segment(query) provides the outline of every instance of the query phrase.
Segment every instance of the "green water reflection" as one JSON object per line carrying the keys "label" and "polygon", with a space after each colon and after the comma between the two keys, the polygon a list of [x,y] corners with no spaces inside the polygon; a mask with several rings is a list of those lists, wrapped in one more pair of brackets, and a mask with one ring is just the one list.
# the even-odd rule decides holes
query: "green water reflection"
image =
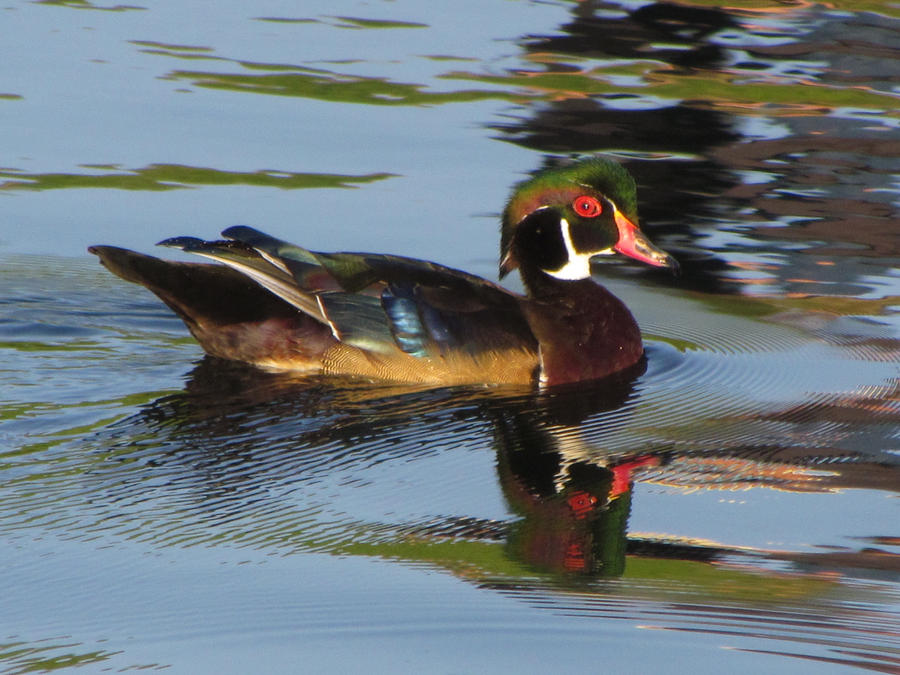
{"label": "green water reflection", "polygon": [[[133,40],[144,52],[188,60],[205,59],[238,65],[249,71],[269,71],[264,74],[174,70],[165,77],[177,80],[188,80],[200,87],[253,93],[303,97],[334,102],[383,105],[418,105],[496,99],[515,101],[523,98],[552,101],[609,95],[621,98],[650,96],[660,105],[684,103],[699,107],[709,106],[739,115],[826,115],[837,109],[872,110],[896,119],[897,94],[850,81],[845,84],[831,76],[841,74],[821,60],[841,56],[846,48],[815,43],[787,52],[796,67],[776,76],[759,70],[759,63],[748,61],[728,66],[682,68],[654,58],[601,58],[602,50],[588,55],[536,50],[528,57],[535,68],[519,68],[500,75],[473,71],[453,71],[436,74],[434,82],[472,81],[490,86],[482,90],[428,91],[426,83],[406,83],[295,64],[264,63],[213,55],[212,49]],[[429,28],[423,24],[334,17],[345,23],[336,27],[365,28]],[[765,58],[784,59],[785,54],[774,47],[753,46],[753,54]],[[313,23],[310,19],[267,19],[271,21]],[[666,45],[655,48],[662,52]]]}
{"label": "green water reflection", "polygon": [[390,178],[394,174],[382,173],[356,176],[312,173],[301,173],[273,170],[263,170],[251,172],[231,172],[205,167],[196,167],[168,164],[154,164],[146,167],[124,170],[119,166],[85,165],[85,169],[108,170],[107,173],[92,174],[78,173],[28,173],[20,171],[0,170],[0,190],[37,190],[103,188],[107,189],[160,191],[202,186],[227,186],[242,185],[288,189],[331,188],[347,188]]}
{"label": "green water reflection", "polygon": [[349,103],[390,106],[459,103],[496,99],[518,100],[522,95],[495,91],[463,90],[448,92],[425,91],[424,85],[391,81],[386,78],[356,76],[322,69],[275,64],[245,63],[240,64],[250,71],[275,71],[263,74],[247,73],[223,73],[181,70],[171,71],[166,77],[176,80],[187,80],[197,87],[228,90],[249,93],[300,97],[340,103]]}
{"label": "green water reflection", "polygon": [[104,663],[118,652],[112,652],[99,650],[89,651],[76,650],[83,645],[61,638],[43,640],[37,643],[17,642],[8,642],[0,643],[0,663],[8,664],[11,668],[8,672],[47,672]]}
{"label": "green water reflection", "polygon": [[107,11],[118,12],[134,10],[146,10],[146,7],[134,5],[99,5],[88,0],[35,0],[37,4],[63,7],[77,9]]}

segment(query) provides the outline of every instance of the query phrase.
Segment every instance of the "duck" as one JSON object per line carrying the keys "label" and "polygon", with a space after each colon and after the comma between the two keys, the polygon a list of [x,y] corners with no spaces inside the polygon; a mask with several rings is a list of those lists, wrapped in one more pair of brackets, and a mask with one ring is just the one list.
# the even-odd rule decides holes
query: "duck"
{"label": "duck", "polygon": [[493,281],[436,263],[390,254],[313,251],[291,244],[247,225],[230,226],[215,241],[181,235],[158,243],[211,259],[214,263],[170,261],[110,245],[88,248],[112,274],[150,289],[183,320],[190,332],[208,355],[278,371],[365,378],[374,381],[431,385],[525,384],[547,387],[601,379],[633,367],[645,358],[639,325],[625,304],[592,277],[593,259],[619,254],[655,267],[678,270],[674,257],[653,245],[639,227],[635,181],[624,167],[607,157],[593,157],[545,169],[515,186],[501,215],[499,279],[518,269],[525,293],[516,293]]}

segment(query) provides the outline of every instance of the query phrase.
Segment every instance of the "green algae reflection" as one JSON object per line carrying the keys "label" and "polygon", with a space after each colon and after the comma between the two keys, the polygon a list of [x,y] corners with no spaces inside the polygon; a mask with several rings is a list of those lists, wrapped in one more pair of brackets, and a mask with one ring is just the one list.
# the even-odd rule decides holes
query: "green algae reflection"
{"label": "green algae reflection", "polygon": [[[145,53],[191,61],[206,60],[226,64],[235,69],[230,72],[216,72],[204,70],[175,70],[166,74],[163,79],[186,81],[201,88],[304,98],[331,102],[379,105],[427,105],[497,99],[520,101],[523,97],[522,92],[508,92],[489,88],[454,91],[429,91],[426,85],[393,81],[385,77],[368,77],[303,65],[244,61],[213,55],[211,49],[203,47],[172,45],[153,41],[131,41]],[[334,17],[346,21],[347,17]],[[352,27],[362,27],[356,22]],[[401,27],[414,27],[410,24]]]}
{"label": "green algae reflection", "polygon": [[[675,103],[689,100],[695,105],[708,105],[745,114],[764,108],[770,112],[775,108],[811,113],[827,114],[835,108],[848,107],[885,112],[896,110],[897,95],[859,87],[844,87],[810,82],[802,83],[738,82],[747,74],[707,72],[681,73],[662,62],[647,60],[628,62],[614,62],[574,72],[560,72],[533,70],[521,70],[499,75],[457,71],[445,74],[442,78],[452,80],[467,80],[485,85],[532,91],[534,95],[551,100],[571,99],[611,95],[652,96]],[[565,64],[566,60],[557,61],[544,55],[546,61]]]}
{"label": "green algae reflection", "polygon": [[97,665],[122,652],[101,650],[84,650],[84,644],[71,639],[61,638],[51,638],[32,642],[24,641],[11,641],[0,643],[0,664],[5,664],[3,672],[8,673],[48,672],[92,665]]}
{"label": "green algae reflection", "polygon": [[[528,99],[552,100],[626,94],[641,96],[648,94],[675,102],[689,100],[746,113],[764,101],[768,107],[777,106],[825,113],[839,107],[884,110],[893,108],[896,102],[894,94],[858,88],[846,88],[822,84],[738,83],[739,74],[684,74],[670,71],[664,63],[649,61],[607,64],[588,70],[569,73],[522,70],[499,75],[460,71],[449,72],[438,76],[442,80],[476,82],[481,88],[450,91],[429,91],[426,85],[393,81],[384,77],[366,77],[306,66],[231,61],[245,70],[220,73],[200,70],[175,70],[166,75],[167,79],[188,81],[196,87],[250,93],[297,97],[341,103],[388,105],[423,105],[495,100],[518,102]],[[203,54],[156,51],[155,53],[186,59],[202,58],[230,61]]]}
{"label": "green algae reflection", "polygon": [[196,167],[174,164],[153,164],[137,169],[123,169],[115,165],[81,165],[86,169],[101,169],[100,173],[28,173],[7,169],[0,169],[0,190],[45,190],[69,188],[97,188],[156,191],[188,188],[197,186],[242,185],[288,189],[315,188],[348,188],[393,177],[391,173],[380,173],[356,175],[288,172],[273,170],[262,170],[247,172],[233,172],[204,167]]}
{"label": "green algae reflection", "polygon": [[146,10],[146,7],[131,5],[122,5],[100,6],[86,0],[38,0],[37,4],[58,6],[79,9],[109,11]]}
{"label": "green algae reflection", "polygon": [[519,100],[523,98],[521,94],[491,90],[467,89],[458,91],[442,92],[427,91],[425,85],[397,82],[379,77],[366,77],[337,73],[329,70],[286,65],[241,63],[244,68],[251,71],[264,70],[271,71],[263,74],[251,72],[216,73],[193,70],[177,70],[169,73],[167,77],[176,80],[188,80],[196,87],[283,96],[290,96],[334,102],[379,105],[422,105],[467,102],[494,99]]}
{"label": "green algae reflection", "polygon": [[[134,41],[146,53],[193,61],[204,59],[229,65],[229,72],[190,69],[169,71],[163,79],[188,81],[196,87],[248,93],[298,97],[332,102],[378,105],[423,105],[495,100],[511,101],[573,99],[614,95],[639,97],[648,95],[675,104],[685,101],[730,110],[746,116],[762,106],[824,115],[837,108],[854,108],[884,112],[896,109],[896,94],[863,87],[847,87],[815,80],[802,82],[757,80],[752,73],[734,69],[725,72],[682,71],[656,59],[605,59],[594,64],[572,55],[545,53],[533,54],[527,58],[534,66],[497,73],[456,70],[437,75],[438,81],[476,84],[477,88],[465,88],[452,91],[431,91],[428,85],[394,81],[387,77],[364,76],[300,64],[261,63],[213,55],[211,50]],[[361,27],[361,19],[351,24],[337,27]],[[333,17],[348,22],[348,17]],[[422,56],[432,62],[436,57]]]}
{"label": "green algae reflection", "polygon": [[[370,19],[346,16],[332,16],[323,18],[333,19],[336,23],[330,24],[337,28],[362,29],[405,29],[428,28],[428,24],[405,21]],[[254,20],[274,23],[295,24],[315,24],[330,23],[320,19],[267,16],[254,18]]]}
{"label": "green algae reflection", "polygon": [[427,24],[415,22],[393,21],[357,18],[346,16],[334,16],[333,18],[343,23],[336,25],[341,28],[364,29],[398,29],[421,28],[428,28]]}

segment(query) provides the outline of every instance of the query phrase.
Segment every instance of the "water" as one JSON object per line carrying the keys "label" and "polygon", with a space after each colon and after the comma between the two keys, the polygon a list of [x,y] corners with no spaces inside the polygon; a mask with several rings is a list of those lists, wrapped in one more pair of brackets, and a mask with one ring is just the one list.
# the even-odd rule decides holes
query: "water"
{"label": "water", "polygon": [[[0,117],[4,130],[0,231],[0,548],[4,587],[0,616],[0,671],[169,669],[178,672],[535,672],[672,670],[675,663],[699,672],[898,672],[900,665],[898,318],[898,98],[900,15],[890,3],[773,4],[541,2],[455,3],[452,12],[418,3],[216,3],[215,9],[177,3],[13,2],[1,14]],[[642,223],[655,242],[682,262],[681,279],[631,264],[603,264],[597,275],[633,309],[645,334],[647,369],[615,383],[542,394],[521,388],[428,389],[279,376],[205,358],[179,320],[146,291],[108,275],[84,249],[99,242],[150,251],[159,239],[182,234],[210,237],[229,224],[248,223],[315,249],[375,250],[427,258],[495,278],[498,212],[512,184],[556,157],[593,152],[615,153],[638,179]]]}

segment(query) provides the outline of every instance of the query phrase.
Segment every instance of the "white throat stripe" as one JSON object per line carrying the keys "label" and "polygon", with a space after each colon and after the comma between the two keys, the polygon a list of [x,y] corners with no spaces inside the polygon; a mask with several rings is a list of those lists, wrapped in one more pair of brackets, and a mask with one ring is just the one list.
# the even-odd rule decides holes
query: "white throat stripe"
{"label": "white throat stripe", "polygon": [[550,275],[557,279],[574,281],[589,278],[591,277],[590,258],[598,253],[581,254],[576,251],[571,238],[570,225],[568,221],[564,218],[560,218],[560,225],[563,241],[566,248],[567,256],[567,261],[563,266],[556,270],[544,270]]}

